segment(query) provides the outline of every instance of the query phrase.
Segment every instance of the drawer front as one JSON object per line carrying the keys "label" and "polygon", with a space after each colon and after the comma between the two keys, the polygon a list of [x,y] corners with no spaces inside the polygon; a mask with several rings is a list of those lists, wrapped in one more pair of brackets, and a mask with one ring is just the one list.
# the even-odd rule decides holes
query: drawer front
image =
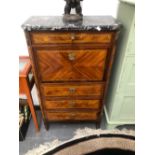
{"label": "drawer front", "polygon": [[103,79],[104,71],[106,62],[107,54],[107,49],[98,49],[92,50],[94,49],[88,50],[54,50],[47,48],[43,48],[45,49],[35,49],[36,62],[39,70],[40,77],[42,82],[59,81],[98,81]]}
{"label": "drawer front", "polygon": [[46,112],[46,116],[49,122],[50,121],[59,121],[72,120],[76,120],[80,121],[85,120],[91,120],[89,121],[97,120],[97,112]]}
{"label": "drawer front", "polygon": [[110,43],[112,40],[112,33],[108,32],[110,33],[88,33],[84,32],[82,33],[74,32],[76,33],[68,32],[64,33],[56,32],[32,32],[31,35],[32,44],[51,44],[68,43]]}
{"label": "drawer front", "polygon": [[89,109],[98,109],[100,106],[101,101],[99,100],[52,100],[48,101],[45,101],[44,106],[45,104],[45,108],[48,110],[57,109],[70,109],[74,108]]}
{"label": "drawer front", "polygon": [[43,95],[47,97],[54,96],[60,97],[73,96],[101,96],[103,91],[102,91],[104,88],[104,84],[75,84],[70,85],[64,84],[42,84],[42,91]]}

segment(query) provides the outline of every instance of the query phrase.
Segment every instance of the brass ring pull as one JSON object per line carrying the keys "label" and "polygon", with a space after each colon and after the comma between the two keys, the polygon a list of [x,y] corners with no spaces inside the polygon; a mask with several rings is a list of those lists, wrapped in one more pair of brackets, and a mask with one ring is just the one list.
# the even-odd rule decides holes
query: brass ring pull
{"label": "brass ring pull", "polygon": [[68,58],[70,61],[74,61],[75,59],[75,53],[70,53],[68,54]]}
{"label": "brass ring pull", "polygon": [[75,93],[76,89],[74,88],[69,88],[69,92],[71,93]]}

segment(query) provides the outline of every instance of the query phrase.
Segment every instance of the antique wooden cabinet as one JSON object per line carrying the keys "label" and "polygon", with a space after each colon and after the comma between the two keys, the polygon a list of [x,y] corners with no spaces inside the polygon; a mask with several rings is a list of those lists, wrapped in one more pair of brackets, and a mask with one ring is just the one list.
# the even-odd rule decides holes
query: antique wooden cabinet
{"label": "antique wooden cabinet", "polygon": [[96,122],[97,126],[99,127],[102,116],[102,108],[104,104],[104,100],[108,86],[110,74],[115,53],[116,43],[120,26],[120,24],[116,22],[114,18],[110,16],[84,16],[82,23],[63,23],[62,17],[58,16],[54,17],[32,17],[25,22],[22,26],[25,32],[29,54],[31,60],[40,102],[40,106],[42,111],[45,127],[48,128],[48,122],[61,121],[89,121]]}

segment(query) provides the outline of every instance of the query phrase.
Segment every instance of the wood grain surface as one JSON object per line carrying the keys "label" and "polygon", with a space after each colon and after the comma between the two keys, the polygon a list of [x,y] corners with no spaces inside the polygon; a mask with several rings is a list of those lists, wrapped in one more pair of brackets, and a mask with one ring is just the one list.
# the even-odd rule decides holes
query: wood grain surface
{"label": "wood grain surface", "polygon": [[46,100],[44,104],[45,104],[45,108],[48,110],[59,109],[66,109],[64,110],[69,109],[77,108],[84,109],[98,109],[100,104],[101,100],[48,100],[50,101]]}
{"label": "wood grain surface", "polygon": [[69,112],[51,112],[47,111],[46,114],[48,120],[51,121],[56,121],[73,120],[71,121],[76,120],[80,120],[80,121],[84,120],[88,120],[92,121],[97,119],[97,112],[81,112],[77,111]]}
{"label": "wood grain surface", "polygon": [[104,84],[84,84],[84,83],[79,85],[78,83],[74,84],[65,84],[64,82],[63,86],[61,83],[60,85],[58,84],[52,85],[54,84],[43,84],[41,85],[42,89],[42,92],[44,96],[57,96],[62,97],[67,96],[65,97],[70,96],[91,96],[92,98],[93,94],[95,96],[100,96],[102,95],[102,91],[104,88]]}
{"label": "wood grain surface", "polygon": [[33,32],[31,33],[32,43],[35,44],[50,44],[57,43],[55,44],[66,43],[110,43],[112,40],[112,33],[95,33],[81,32],[83,33],[77,32],[45,32]]}
{"label": "wood grain surface", "polygon": [[106,58],[107,54],[107,50],[106,49],[90,50],[57,50],[43,49],[37,50],[36,48],[35,53],[37,61],[36,62],[38,66],[40,76],[42,81],[95,81],[102,80],[104,75],[103,71],[105,67]]}

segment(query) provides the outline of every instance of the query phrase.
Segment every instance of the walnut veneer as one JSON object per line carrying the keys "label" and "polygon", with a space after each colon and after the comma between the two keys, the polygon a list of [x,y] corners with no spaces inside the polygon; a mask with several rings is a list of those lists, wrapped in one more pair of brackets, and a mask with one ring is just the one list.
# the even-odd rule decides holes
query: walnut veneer
{"label": "walnut veneer", "polygon": [[48,122],[55,121],[91,121],[96,122],[98,126],[102,117],[102,110],[108,86],[110,74],[115,52],[115,44],[117,36],[117,32],[116,30],[89,31],[91,30],[81,31],[68,30],[62,31],[52,31],[41,29],[39,30],[30,30],[32,31],[25,30],[26,37],[30,56],[40,99],[40,104],[44,120],[45,126],[48,129]]}

